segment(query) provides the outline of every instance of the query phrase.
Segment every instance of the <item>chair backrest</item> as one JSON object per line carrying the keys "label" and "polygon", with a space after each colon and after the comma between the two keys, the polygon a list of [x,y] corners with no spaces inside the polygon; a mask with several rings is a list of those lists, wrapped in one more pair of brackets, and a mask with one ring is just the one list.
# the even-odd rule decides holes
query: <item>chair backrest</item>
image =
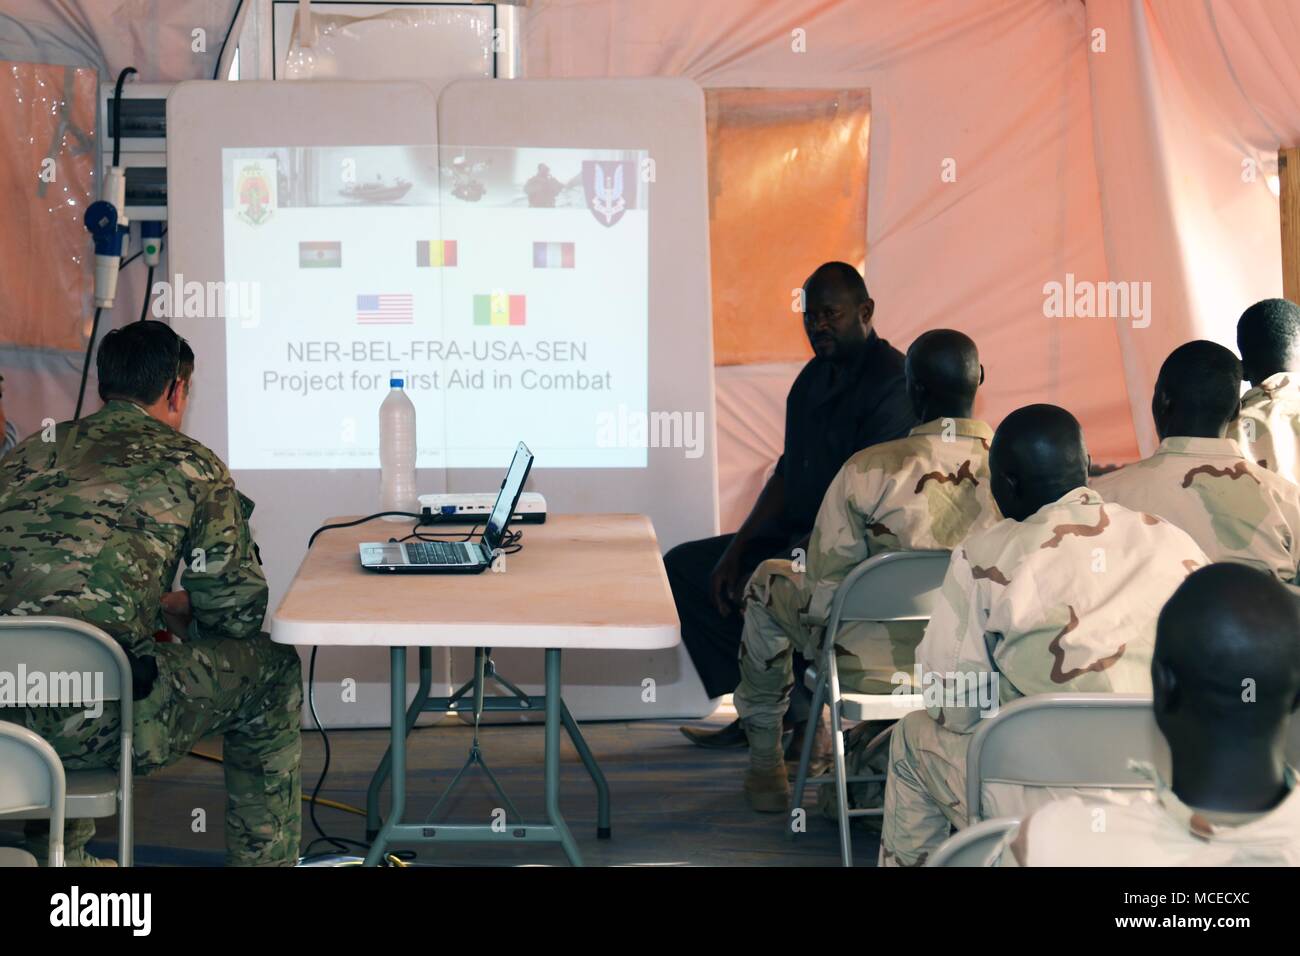
{"label": "chair backrest", "polygon": [[0,616],[0,670],[12,674],[42,675],[46,699],[36,703],[47,706],[83,706],[120,700],[128,709],[131,693],[131,675],[129,662],[121,646],[97,627],[74,619],[54,616]]}
{"label": "chair backrest", "polygon": [[982,720],[972,736],[967,753],[967,815],[972,824],[982,819],[981,802],[985,787],[991,783],[1028,787],[1093,788],[1140,791],[1152,788],[1127,765],[1130,758],[1150,762],[1168,779],[1170,760],[1167,744],[1156,726],[1149,695],[1090,693],[1037,694],[1002,705],[996,714]]}
{"label": "chair backrest", "polygon": [[833,634],[841,624],[859,621],[880,621],[929,620],[939,597],[939,593],[952,554],[945,550],[920,550],[887,552],[872,556],[852,570],[837,589],[828,620],[828,633]]}
{"label": "chair backrest", "polygon": [[1018,818],[1004,817],[980,822],[957,832],[947,840],[926,860],[925,867],[988,867],[993,863],[995,854],[1003,838],[1020,824]]}
{"label": "chair backrest", "polygon": [[49,866],[63,866],[63,831],[66,794],[66,780],[63,766],[55,751],[45,740],[29,729],[6,721],[0,721],[0,814],[48,808],[50,821]]}

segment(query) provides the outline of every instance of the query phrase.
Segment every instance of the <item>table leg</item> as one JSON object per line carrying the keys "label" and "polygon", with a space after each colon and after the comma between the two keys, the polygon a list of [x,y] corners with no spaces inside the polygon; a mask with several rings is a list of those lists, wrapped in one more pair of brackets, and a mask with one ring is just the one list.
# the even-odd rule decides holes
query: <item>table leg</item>
{"label": "table leg", "polygon": [[393,647],[390,654],[391,681],[390,746],[392,779],[390,812],[380,831],[371,845],[365,859],[365,866],[378,865],[388,844],[390,834],[401,821],[405,809],[406,785],[406,737],[407,731],[405,701],[406,673],[406,647]]}
{"label": "table leg", "polygon": [[562,723],[561,678],[561,651],[557,649],[546,649],[545,656],[545,795],[548,820],[556,830],[565,853],[572,866],[582,866],[582,859],[574,839],[561,814],[559,804],[560,733]]}
{"label": "table leg", "polygon": [[[385,753],[370,782],[367,793],[366,812],[366,839],[372,842],[380,829],[379,800],[380,790],[390,771],[391,747]],[[428,699],[431,688],[432,672],[432,647],[419,647],[419,683],[416,695],[406,713],[406,731],[409,736]]]}
{"label": "table leg", "polygon": [[598,820],[597,835],[598,839],[609,839],[611,835],[609,788],[605,777],[565,703],[561,700],[561,716],[564,727],[597,789],[598,803]]}

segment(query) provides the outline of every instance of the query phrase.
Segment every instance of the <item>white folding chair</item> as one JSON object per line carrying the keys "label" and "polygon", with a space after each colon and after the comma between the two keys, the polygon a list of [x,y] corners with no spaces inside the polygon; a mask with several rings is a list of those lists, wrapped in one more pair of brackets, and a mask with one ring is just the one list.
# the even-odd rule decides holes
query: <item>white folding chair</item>
{"label": "white folding chair", "polygon": [[836,790],[842,865],[853,866],[850,827],[850,818],[881,814],[880,808],[849,810],[847,790],[849,783],[880,782],[885,776],[876,774],[847,776],[843,735],[843,721],[896,720],[924,706],[921,694],[842,694],[834,650],[836,636],[844,625],[859,622],[928,621],[938,596],[951,556],[947,550],[886,552],[872,557],[853,569],[836,590],[817,662],[808,668],[804,679],[814,693],[787,820],[789,826],[809,784],[808,776],[812,747],[823,704],[829,704],[834,762],[832,774]]}
{"label": "white folding chair", "polygon": [[967,756],[966,796],[970,826],[982,820],[988,807],[987,788],[991,785],[1009,785],[1024,788],[1108,789],[1134,792],[1154,789],[1128,767],[1130,758],[1152,763],[1168,779],[1170,760],[1168,746],[1155,723],[1149,695],[1094,693],[1036,694],[1001,706],[997,714],[981,720],[970,741]]}
{"label": "white folding chair", "polygon": [[[62,763],[52,747],[36,733],[24,727],[5,721],[0,721],[0,813],[40,811],[50,819],[50,830],[48,866],[64,867],[63,831],[66,780]],[[24,850],[0,847],[0,867],[34,867],[38,865],[34,856]]]}
{"label": "white folding chair", "polygon": [[1004,817],[980,822],[956,833],[943,843],[925,862],[925,867],[988,867],[992,865],[998,848],[1004,837],[1019,825],[1019,819]]}
{"label": "white folding chair", "polygon": [[[99,819],[118,815],[119,866],[132,866],[133,852],[132,799],[132,680],[129,662],[121,646],[101,630],[89,624],[69,618],[50,616],[0,616],[0,670],[53,675],[89,674],[100,679],[89,683],[47,679],[50,692],[46,705],[91,707],[117,701],[120,712],[120,769],[79,770],[66,773],[66,801],[62,809],[65,819]],[[43,819],[51,816],[50,812],[28,810],[0,814],[0,818]]]}

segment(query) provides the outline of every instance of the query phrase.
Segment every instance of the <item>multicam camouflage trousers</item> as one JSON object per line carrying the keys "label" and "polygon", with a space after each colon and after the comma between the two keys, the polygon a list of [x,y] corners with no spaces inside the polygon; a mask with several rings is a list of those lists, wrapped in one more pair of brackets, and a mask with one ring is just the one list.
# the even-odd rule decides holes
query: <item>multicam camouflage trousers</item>
{"label": "multicam camouflage trousers", "polygon": [[[744,627],[740,651],[741,681],[733,700],[749,734],[779,735],[793,684],[793,650],[798,650],[804,657],[815,661],[823,628],[810,626],[800,619],[810,600],[803,573],[794,571],[791,560],[773,559],[762,562],[747,583]],[[910,693],[916,650],[925,629],[921,622],[893,622],[886,624],[856,623],[839,630],[835,644],[837,667],[842,690],[877,694]],[[896,674],[906,675],[906,681],[895,683]]]}
{"label": "multicam camouflage trousers", "polygon": [[[300,711],[302,700],[300,661],[294,648],[272,643],[266,633],[250,640],[222,639],[157,645],[158,677],[149,696],[135,703],[133,747],[136,773],[148,773],[181,760],[202,737],[221,735],[227,799],[225,818],[226,864],[233,866],[292,866],[297,862],[301,830]],[[0,712],[0,717],[25,724],[49,741],[69,770],[117,767],[119,750],[117,705],[106,705],[102,716],[91,720],[79,709],[61,708]],[[65,854],[74,860],[94,834],[93,821],[70,821],[65,831]],[[29,845],[44,843],[48,824],[28,827]]]}
{"label": "multicam camouflage trousers", "polygon": [[971,735],[947,730],[922,710],[909,714],[895,725],[891,736],[879,862],[880,866],[919,866],[947,839],[951,828],[967,826],[966,773],[966,754]]}

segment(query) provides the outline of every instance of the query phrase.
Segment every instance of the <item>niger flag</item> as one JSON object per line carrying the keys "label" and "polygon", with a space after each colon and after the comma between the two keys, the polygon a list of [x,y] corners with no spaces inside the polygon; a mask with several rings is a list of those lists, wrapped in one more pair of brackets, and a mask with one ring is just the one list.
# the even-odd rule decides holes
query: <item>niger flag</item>
{"label": "niger flag", "polygon": [[341,268],[341,241],[311,241],[299,243],[299,262],[300,268]]}

